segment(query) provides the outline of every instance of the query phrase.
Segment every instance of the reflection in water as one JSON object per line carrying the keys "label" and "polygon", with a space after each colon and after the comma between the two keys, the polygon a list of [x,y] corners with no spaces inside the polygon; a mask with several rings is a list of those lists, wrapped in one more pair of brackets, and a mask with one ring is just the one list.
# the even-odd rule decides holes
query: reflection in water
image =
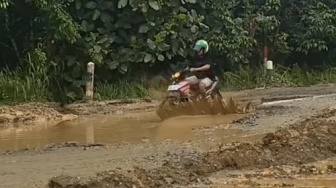
{"label": "reflection in water", "polygon": [[[227,124],[246,115],[242,114],[236,114],[221,116],[203,116],[181,117],[171,119],[161,122],[153,113],[147,113],[135,114],[127,116],[103,116],[92,118],[88,118],[78,119],[73,121],[60,123],[54,126],[37,126],[25,128],[18,128],[8,129],[0,131],[0,150],[16,150],[26,148],[40,148],[47,144],[54,143],[59,143],[67,141],[75,141],[81,143],[116,143],[125,142],[132,143],[142,141],[145,139],[151,142],[156,142],[168,139],[183,141],[187,141],[197,139],[204,139],[209,136],[202,134],[196,134],[191,130],[205,127],[209,127],[223,124]],[[244,135],[244,131],[233,129],[227,129],[221,133],[214,136],[221,138],[226,136],[229,141],[232,136],[236,138]]]}
{"label": "reflection in water", "polygon": [[89,124],[91,125],[87,125],[86,128],[86,142],[87,144],[94,143],[94,128],[93,124]]}

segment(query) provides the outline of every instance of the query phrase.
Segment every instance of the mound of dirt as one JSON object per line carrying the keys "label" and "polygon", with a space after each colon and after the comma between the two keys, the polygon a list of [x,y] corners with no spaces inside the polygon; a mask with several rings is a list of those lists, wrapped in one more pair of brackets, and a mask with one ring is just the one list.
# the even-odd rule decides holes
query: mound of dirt
{"label": "mound of dirt", "polygon": [[54,108],[50,107],[50,105],[46,104],[37,103],[34,103],[30,104],[25,104],[13,106],[1,106],[0,109],[0,127],[4,127],[9,125],[12,124],[25,124],[35,122],[51,122],[55,123],[63,121],[72,120],[78,117],[76,116],[78,115],[68,114],[62,113],[57,110]]}
{"label": "mound of dirt", "polygon": [[194,183],[197,184],[202,182],[208,184],[211,182],[207,179],[189,171],[168,166],[161,166],[163,167],[148,171],[143,169],[137,168],[125,175],[114,171],[109,171],[97,173],[96,177],[82,178],[77,177],[72,177],[63,175],[52,178],[49,183],[48,186],[52,188],[112,188],[123,188],[146,187],[154,187],[156,188],[163,187],[161,188],[172,187],[175,185],[189,185]]}
{"label": "mound of dirt", "polygon": [[278,130],[274,133],[269,133],[263,138],[261,143],[250,144],[248,143],[241,143],[235,146],[228,148],[206,153],[203,157],[201,162],[197,162],[193,164],[197,170],[199,174],[205,174],[214,172],[229,168],[237,169],[253,167],[262,168],[278,165],[298,165],[324,159],[335,156],[336,152],[336,122],[330,121],[317,120],[307,120],[291,126],[291,128]]}
{"label": "mound of dirt", "polygon": [[68,121],[76,119],[78,116],[82,116],[102,114],[121,114],[134,111],[152,109],[158,104],[154,101],[142,100],[117,100],[113,101],[94,101],[86,103],[78,103],[72,104],[62,107],[54,103],[30,103],[12,106],[0,106],[0,128],[5,127],[24,125],[32,124],[45,123],[55,124],[64,121]]}
{"label": "mound of dirt", "polygon": [[99,187],[169,187],[203,183],[207,184],[211,182],[206,178],[209,174],[226,169],[266,168],[279,165],[299,165],[328,158],[336,155],[336,122],[321,119],[320,117],[329,117],[333,115],[334,111],[327,111],[321,114],[293,125],[286,129],[281,129],[273,133],[269,133],[263,138],[261,142],[252,144],[244,143],[233,143],[227,147],[220,147],[219,149],[202,154],[197,159],[182,159],[179,161],[167,161],[162,167],[150,170],[136,169],[128,174],[124,175],[114,172],[106,172],[98,174],[96,177],[87,178],[69,177],[64,175],[52,178],[49,183],[49,188],[68,188],[73,187],[77,188],[88,187],[92,188]]}
{"label": "mound of dirt", "polygon": [[86,102],[80,103],[76,103],[68,105],[60,110],[74,114],[79,115],[92,115],[117,114],[122,114],[135,111],[142,110],[140,111],[147,110],[151,110],[155,108],[158,104],[158,101],[153,100],[149,99],[129,99],[127,100],[122,100],[100,101],[93,101],[85,103]]}
{"label": "mound of dirt", "polygon": [[21,153],[30,152],[36,152],[34,151],[40,152],[59,151],[59,150],[70,149],[70,150],[77,149],[87,150],[89,148],[98,148],[105,147],[105,144],[99,143],[80,144],[77,142],[65,142],[61,143],[55,143],[46,145],[41,149],[33,149],[35,148],[30,149],[26,148],[27,149],[15,150],[16,151],[9,150],[1,154],[5,155],[9,155]]}
{"label": "mound of dirt", "polygon": [[49,183],[49,187],[58,188],[68,187],[75,188],[108,188],[113,187],[118,188],[141,187],[140,181],[135,181],[137,180],[130,177],[125,176],[115,172],[116,171],[109,171],[107,172],[102,172],[97,174],[97,177],[91,178],[74,178],[67,176],[63,175],[53,178]]}

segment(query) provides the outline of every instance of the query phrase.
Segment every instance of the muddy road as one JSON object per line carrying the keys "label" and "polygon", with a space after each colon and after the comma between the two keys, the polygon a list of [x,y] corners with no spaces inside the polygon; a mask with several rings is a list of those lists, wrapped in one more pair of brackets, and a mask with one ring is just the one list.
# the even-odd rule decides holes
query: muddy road
{"label": "muddy road", "polygon": [[11,107],[0,107],[2,127],[0,131],[0,149],[3,153],[0,157],[0,187],[52,187],[56,188],[71,187],[189,187],[197,186],[204,187],[291,187],[317,186],[332,187],[336,184],[335,174],[336,170],[336,134],[335,113],[336,86],[315,86],[307,88],[279,88],[243,91],[223,94],[227,96],[232,96],[241,103],[252,101],[257,108],[251,115],[237,114],[222,116],[210,116],[178,117],[162,122],[152,113],[157,101],[124,102],[108,101],[89,104],[81,103],[68,106],[64,109],[52,104],[28,104]]}

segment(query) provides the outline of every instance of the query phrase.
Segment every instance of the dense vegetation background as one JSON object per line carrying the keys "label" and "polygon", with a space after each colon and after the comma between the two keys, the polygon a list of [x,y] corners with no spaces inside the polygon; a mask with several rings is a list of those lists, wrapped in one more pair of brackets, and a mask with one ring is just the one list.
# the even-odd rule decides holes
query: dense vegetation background
{"label": "dense vegetation background", "polygon": [[222,87],[236,89],[260,87],[270,80],[260,66],[263,59],[263,50],[266,45],[269,50],[268,57],[274,61],[277,68],[273,73],[272,85],[305,85],[332,82],[336,79],[336,72],[332,67],[336,59],[336,1],[330,0],[160,0],[0,0],[0,68],[0,102],[19,102],[49,100],[55,100],[65,103],[83,98],[86,69],[86,64],[92,60],[96,65],[96,97],[102,99],[110,99],[130,97],[144,97],[151,93],[150,80],[160,75],[164,77],[183,65],[186,56],[191,53],[191,48],[196,39],[207,39],[211,46],[211,54],[217,63],[217,69],[222,76]]}

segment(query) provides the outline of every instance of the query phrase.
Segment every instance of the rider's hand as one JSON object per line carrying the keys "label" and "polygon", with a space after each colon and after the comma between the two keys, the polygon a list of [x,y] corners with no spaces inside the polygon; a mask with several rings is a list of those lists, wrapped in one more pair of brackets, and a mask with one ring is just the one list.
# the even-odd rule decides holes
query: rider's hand
{"label": "rider's hand", "polygon": [[198,70],[195,68],[190,68],[190,72],[196,72]]}

